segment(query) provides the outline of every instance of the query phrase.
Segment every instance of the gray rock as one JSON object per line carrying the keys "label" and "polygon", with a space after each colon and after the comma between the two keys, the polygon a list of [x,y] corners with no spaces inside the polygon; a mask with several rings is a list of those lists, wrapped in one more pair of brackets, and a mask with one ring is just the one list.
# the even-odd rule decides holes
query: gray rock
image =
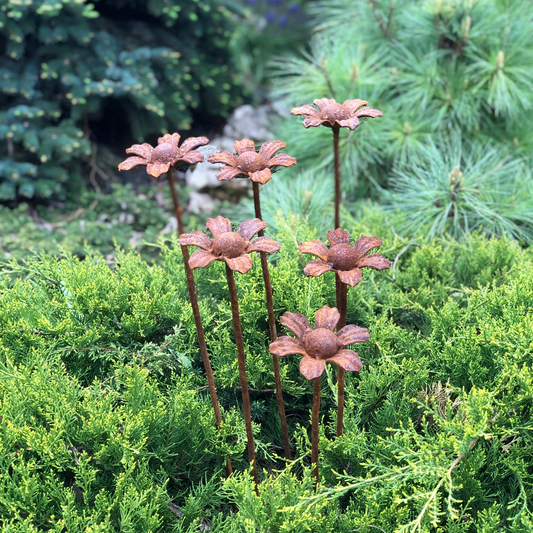
{"label": "gray rock", "polygon": [[205,213],[210,214],[213,212],[214,205],[214,201],[212,197],[208,194],[192,191],[189,196],[188,209],[191,212],[195,214]]}

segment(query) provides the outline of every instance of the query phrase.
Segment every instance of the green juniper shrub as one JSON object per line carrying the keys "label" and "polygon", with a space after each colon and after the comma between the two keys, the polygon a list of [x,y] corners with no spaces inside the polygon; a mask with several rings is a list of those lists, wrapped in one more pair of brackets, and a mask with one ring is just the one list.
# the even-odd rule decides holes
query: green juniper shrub
{"label": "green juniper shrub", "polygon": [[[322,387],[320,460],[323,482],[313,494],[309,438],[311,386],[300,377],[297,356],[282,358],[281,367],[294,461],[286,464],[283,459],[258,258],[248,276],[237,276],[259,469],[263,482],[256,496],[247,470],[244,423],[241,412],[234,343],[223,269],[217,262],[197,274],[199,301],[223,413],[223,431],[217,431],[199,356],[192,313],[187,300],[181,254],[175,242],[161,245],[163,263],[148,265],[134,252],[119,252],[111,266],[98,254],[88,254],[83,262],[68,254],[56,258],[45,254],[4,264],[0,286],[0,523],[5,531],[194,531],[207,525],[215,531],[372,531],[473,532],[494,530],[494,524],[514,533],[527,533],[533,525],[531,451],[533,444],[533,393],[532,346],[533,256],[508,238],[494,239],[477,232],[459,242],[445,237],[410,248],[398,260],[394,273],[369,273],[350,295],[347,321],[369,329],[370,340],[356,347],[364,366],[359,374],[346,376],[345,433],[335,439],[336,409],[333,367],[326,370]],[[310,314],[335,300],[333,285],[326,276],[305,279],[297,244],[318,235],[299,218],[277,220],[281,249],[271,260],[276,316],[288,310]],[[375,214],[346,226],[353,238],[380,232],[386,244],[379,251],[393,260],[407,244],[384,229],[383,214]],[[236,475],[224,480],[225,457],[231,457]]]}

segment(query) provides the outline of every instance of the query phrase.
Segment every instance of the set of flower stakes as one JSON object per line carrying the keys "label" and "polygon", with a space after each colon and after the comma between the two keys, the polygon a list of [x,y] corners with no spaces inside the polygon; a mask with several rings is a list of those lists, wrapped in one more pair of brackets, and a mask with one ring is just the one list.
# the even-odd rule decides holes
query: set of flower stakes
{"label": "set of flower stakes", "polygon": [[[280,319],[281,323],[297,337],[283,336],[278,339],[273,304],[272,289],[266,254],[278,251],[281,244],[263,235],[267,224],[261,218],[259,184],[266,184],[272,177],[271,168],[296,165],[296,159],[284,153],[277,153],[287,145],[281,141],[265,142],[257,152],[253,141],[246,139],[234,142],[235,154],[223,150],[208,157],[210,163],[223,165],[216,177],[222,181],[247,176],[252,182],[256,218],[242,222],[235,233],[229,220],[221,216],[208,219],[206,225],[213,238],[200,231],[184,232],[181,210],[172,171],[178,166],[191,165],[204,161],[204,155],[195,149],[210,142],[206,137],[188,138],[179,147],[180,135],[176,133],[159,138],[157,148],[146,143],[134,145],[125,151],[133,155],[119,165],[119,170],[129,170],[138,165],[146,165],[148,173],[156,178],[166,171],[170,187],[178,225],[179,239],[184,261],[190,299],[217,426],[221,429],[222,419],[196,295],[193,270],[206,267],[214,261],[224,261],[231,304],[247,440],[248,455],[257,489],[258,482],[245,361],[245,356],[234,271],[245,274],[252,268],[251,252],[259,252],[264,282],[271,344],[269,350],[272,355],[277,402],[282,431],[285,457],[290,460],[290,443],[285,413],[278,357],[293,354],[301,354],[300,372],[308,380],[313,380],[314,390],[312,413],[312,460],[316,485],[319,479],[318,462],[319,416],[322,374],[327,362],[336,363],[338,392],[337,436],[342,436],[344,407],[344,371],[361,371],[362,363],[358,354],[345,347],[369,340],[368,329],[346,324],[347,304],[347,286],[355,287],[362,279],[361,268],[370,267],[379,270],[390,268],[390,261],[380,254],[368,252],[382,244],[380,238],[362,236],[351,246],[349,233],[339,227],[340,185],[339,132],[342,126],[354,130],[360,123],[360,118],[382,117],[381,111],[368,107],[364,100],[347,100],[341,104],[332,99],[323,98],[314,101],[315,106],[307,105],[291,110],[292,115],[305,115],[303,125],[307,128],[323,125],[333,130],[335,184],[335,228],[327,232],[329,247],[319,240],[301,243],[299,251],[319,258],[308,263],[304,269],[304,275],[316,277],[328,272],[335,272],[336,294],[336,308],[325,306],[316,312],[313,329],[306,317],[300,313],[285,312]],[[228,457],[226,464],[228,476],[233,471]],[[199,247],[190,256],[188,246]]]}

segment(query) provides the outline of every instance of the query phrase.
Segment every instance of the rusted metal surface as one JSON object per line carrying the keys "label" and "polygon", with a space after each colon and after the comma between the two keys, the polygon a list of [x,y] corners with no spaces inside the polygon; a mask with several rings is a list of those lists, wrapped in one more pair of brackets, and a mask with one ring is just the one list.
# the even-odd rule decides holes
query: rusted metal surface
{"label": "rusted metal surface", "polygon": [[321,377],[313,378],[313,394],[312,417],[312,434],[311,443],[312,447],[311,460],[313,466],[314,466],[312,474],[315,479],[314,486],[315,492],[319,481],[319,432],[320,410],[321,388]]}
{"label": "rusted metal surface", "polygon": [[204,233],[199,231],[181,235],[179,239],[180,244],[188,246],[196,246],[201,248],[192,254],[189,264],[192,269],[205,267],[215,260],[224,261],[231,270],[245,274],[252,268],[252,260],[250,254],[255,251],[259,252],[272,253],[280,249],[280,244],[272,239],[264,236],[251,240],[254,235],[265,228],[267,224],[257,218],[242,222],[236,232],[232,232],[231,221],[221,216],[208,219],[206,223],[207,228],[213,236],[213,240]]}
{"label": "rusted metal surface", "polygon": [[315,328],[311,327],[306,317],[302,314],[288,312],[284,313],[280,319],[281,323],[295,334],[297,338],[287,336],[281,337],[270,345],[270,352],[279,356],[286,356],[292,354],[299,354],[303,356],[300,362],[300,371],[305,378],[309,380],[321,377],[327,362],[335,363],[347,371],[360,371],[363,366],[357,353],[344,348],[348,345],[365,342],[370,337],[367,329],[352,325],[345,326],[336,333],[334,331],[341,316],[337,309],[325,306],[318,310],[315,316]]}
{"label": "rusted metal surface", "polygon": [[360,118],[373,118],[382,116],[382,111],[368,107],[368,102],[359,99],[351,100],[347,100],[342,104],[338,103],[333,99],[322,98],[312,101],[317,108],[310,105],[305,105],[291,110],[291,114],[305,116],[303,124],[306,128],[313,127],[317,127],[321,125],[332,128],[336,127],[346,127],[353,130],[360,124]]}
{"label": "rusted metal surface", "polygon": [[314,255],[320,259],[310,261],[303,270],[306,276],[317,277],[329,271],[336,272],[341,282],[353,287],[362,280],[362,268],[369,267],[378,270],[390,269],[391,262],[381,254],[377,253],[365,255],[371,250],[382,245],[382,240],[377,237],[360,237],[352,247],[350,243],[350,235],[345,231],[339,228],[337,230],[328,230],[327,237],[330,244],[330,249],[322,242],[317,240],[301,243],[299,247],[299,252]]}
{"label": "rusted metal surface", "polygon": [[154,147],[147,143],[139,144],[135,144],[126,150],[126,153],[137,155],[128,158],[118,165],[119,170],[128,170],[140,165],[145,165],[147,168],[147,173],[157,178],[162,174],[169,171],[170,168],[181,162],[191,165],[204,161],[204,156],[198,151],[194,149],[199,146],[206,145],[210,141],[205,137],[193,137],[186,139],[179,147],[180,136],[177,132],[173,134],[166,134],[162,137],[158,139],[158,145]]}
{"label": "rusted metal surface", "polygon": [[275,154],[287,145],[279,140],[269,142],[265,142],[257,153],[254,141],[247,139],[234,142],[235,154],[225,151],[219,152],[210,156],[207,161],[214,164],[219,163],[226,165],[221,168],[216,178],[220,181],[230,180],[236,177],[248,177],[254,182],[264,184],[268,182],[272,176],[271,168],[279,166],[287,167],[296,164],[296,158],[283,153]]}

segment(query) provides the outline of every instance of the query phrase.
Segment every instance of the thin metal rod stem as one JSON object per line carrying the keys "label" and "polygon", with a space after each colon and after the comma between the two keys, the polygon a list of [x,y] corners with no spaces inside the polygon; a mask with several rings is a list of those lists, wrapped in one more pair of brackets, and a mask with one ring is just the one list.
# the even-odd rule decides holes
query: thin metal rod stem
{"label": "thin metal rod stem", "polygon": [[[284,406],[279,360],[277,355],[272,354],[272,360],[274,372],[277,404],[281,425],[284,450],[286,459],[291,460],[289,435]],[[268,266],[267,256],[265,252],[260,252],[261,264],[265,288],[266,300],[270,337],[271,343],[277,339],[277,332],[273,304],[272,286]],[[261,212],[259,188],[259,184],[253,181],[253,190],[255,213],[256,218],[262,219]],[[257,235],[261,236],[265,235],[262,229]]]}
{"label": "thin metal rod stem", "polygon": [[[194,280],[194,275],[192,270],[189,265],[190,256],[187,246],[181,245],[181,249],[185,267],[189,297],[195,322],[201,355],[208,383],[208,387],[212,405],[214,410],[216,425],[220,431],[222,428],[222,418],[215,385],[214,376],[207,348],[203,326],[198,303]],[[226,458],[226,470],[228,477],[233,472],[230,459]]]}
{"label": "thin metal rod stem", "polygon": [[315,491],[319,481],[319,466],[318,462],[319,452],[318,448],[319,444],[320,399],[321,395],[321,377],[313,378],[313,386],[314,390],[312,412],[312,444],[311,459],[314,466],[313,475],[315,478]]}
{"label": "thin metal rod stem", "polygon": [[247,444],[249,461],[252,466],[252,474],[256,485],[255,488],[257,494],[259,483],[256,464],[254,439],[253,434],[251,418],[250,400],[246,373],[244,345],[239,312],[239,308],[237,291],[233,272],[226,263],[226,274],[231,304],[232,314],[232,318],[238,357],[239,377],[240,384],[243,402],[243,411],[247,436]]}
{"label": "thin metal rod stem", "polygon": [[178,228],[178,236],[184,233],[185,230],[182,219],[182,209],[179,202],[179,197],[176,189],[175,182],[173,174],[173,167],[171,167],[167,173],[167,176],[171,192],[171,194],[174,206],[174,212],[177,220]]}
{"label": "thin metal rod stem", "polygon": [[[344,409],[345,377],[345,373],[344,369],[337,365],[338,406],[337,411],[337,424],[336,431],[337,437],[342,436],[344,424],[343,425]],[[342,282],[336,273],[336,306],[340,314],[340,316],[337,327],[337,332],[346,325],[347,305],[347,285]]]}
{"label": "thin metal rod stem", "polygon": [[335,126],[332,128],[333,132],[334,156],[335,187],[335,220],[334,225],[336,229],[340,227],[340,207],[341,185],[340,163],[339,150],[339,134],[340,126]]}

